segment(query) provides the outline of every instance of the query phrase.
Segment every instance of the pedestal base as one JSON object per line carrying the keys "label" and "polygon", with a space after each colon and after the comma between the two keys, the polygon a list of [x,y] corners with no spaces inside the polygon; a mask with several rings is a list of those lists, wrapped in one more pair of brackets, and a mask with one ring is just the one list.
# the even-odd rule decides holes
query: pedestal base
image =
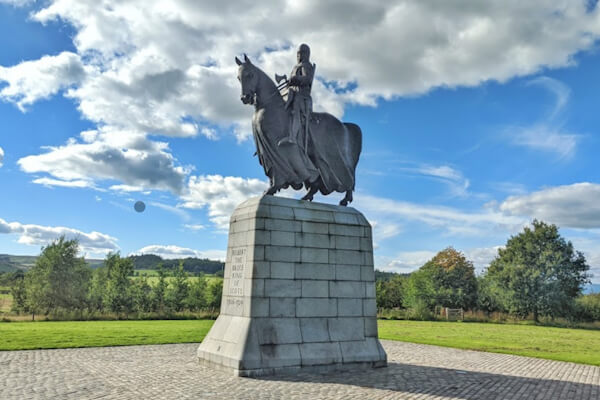
{"label": "pedestal base", "polygon": [[198,349],[198,356],[202,364],[229,371],[238,376],[256,376],[295,372],[302,370],[323,372],[387,366],[387,357],[377,337],[377,328],[371,227],[362,214],[352,208],[266,196],[249,200],[238,207],[231,218],[221,312],[214,325]]}

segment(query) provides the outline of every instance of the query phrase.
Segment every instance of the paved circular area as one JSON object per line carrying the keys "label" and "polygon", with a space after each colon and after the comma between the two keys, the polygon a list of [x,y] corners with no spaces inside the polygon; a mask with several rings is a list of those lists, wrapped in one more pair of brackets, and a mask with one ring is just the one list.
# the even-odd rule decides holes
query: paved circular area
{"label": "paved circular area", "polygon": [[536,399],[541,400],[600,399],[600,368],[591,366],[498,354],[460,350],[398,342],[382,341],[388,355],[389,367],[367,371],[324,374],[303,374],[255,379],[235,377],[200,366],[195,359],[197,344],[164,345],[0,352],[0,399],[261,399],[500,399]]}

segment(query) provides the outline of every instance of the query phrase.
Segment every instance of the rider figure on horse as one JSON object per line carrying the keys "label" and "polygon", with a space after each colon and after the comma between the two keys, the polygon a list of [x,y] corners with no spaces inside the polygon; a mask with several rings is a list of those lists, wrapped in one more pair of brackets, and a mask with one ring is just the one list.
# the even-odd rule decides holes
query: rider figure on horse
{"label": "rider figure on horse", "polygon": [[297,54],[297,63],[291,71],[288,87],[288,96],[286,106],[287,109],[291,109],[292,118],[291,119],[289,135],[287,139],[281,140],[279,144],[286,143],[295,143],[302,148],[306,154],[307,148],[308,134],[310,118],[312,111],[312,105],[311,90],[315,69],[315,65],[310,63],[310,50],[309,46],[305,44],[301,44],[298,49]]}

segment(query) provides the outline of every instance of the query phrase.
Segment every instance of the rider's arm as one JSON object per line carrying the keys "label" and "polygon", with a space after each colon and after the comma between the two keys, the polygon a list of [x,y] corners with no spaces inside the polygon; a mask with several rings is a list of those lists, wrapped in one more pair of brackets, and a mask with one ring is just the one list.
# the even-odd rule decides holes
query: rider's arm
{"label": "rider's arm", "polygon": [[298,71],[296,75],[291,77],[290,84],[294,86],[308,86],[312,84],[313,76],[312,66],[308,65],[303,65]]}

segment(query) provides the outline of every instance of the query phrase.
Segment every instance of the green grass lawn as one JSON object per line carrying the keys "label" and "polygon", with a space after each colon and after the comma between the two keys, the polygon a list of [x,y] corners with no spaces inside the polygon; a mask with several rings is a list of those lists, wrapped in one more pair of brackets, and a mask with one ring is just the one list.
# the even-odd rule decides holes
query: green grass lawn
{"label": "green grass lawn", "polygon": [[528,356],[563,361],[567,361],[600,366],[600,330],[593,330],[558,328],[541,326],[483,323],[439,322],[379,320],[379,337],[383,339],[398,340],[409,342],[483,351]]}
{"label": "green grass lawn", "polygon": [[[537,326],[483,323],[438,322],[379,320],[379,334],[380,338],[466,349],[521,355],[564,361],[569,361],[600,366],[600,331]],[[100,321],[78,322],[20,322],[0,323],[0,350],[79,347],[198,342],[204,338],[214,321],[210,320],[162,320],[160,321]]]}
{"label": "green grass lawn", "polygon": [[208,332],[214,321],[210,320],[160,320],[156,321],[115,321],[21,322],[0,323],[0,350],[13,350],[108,346],[175,343],[200,342]]}

